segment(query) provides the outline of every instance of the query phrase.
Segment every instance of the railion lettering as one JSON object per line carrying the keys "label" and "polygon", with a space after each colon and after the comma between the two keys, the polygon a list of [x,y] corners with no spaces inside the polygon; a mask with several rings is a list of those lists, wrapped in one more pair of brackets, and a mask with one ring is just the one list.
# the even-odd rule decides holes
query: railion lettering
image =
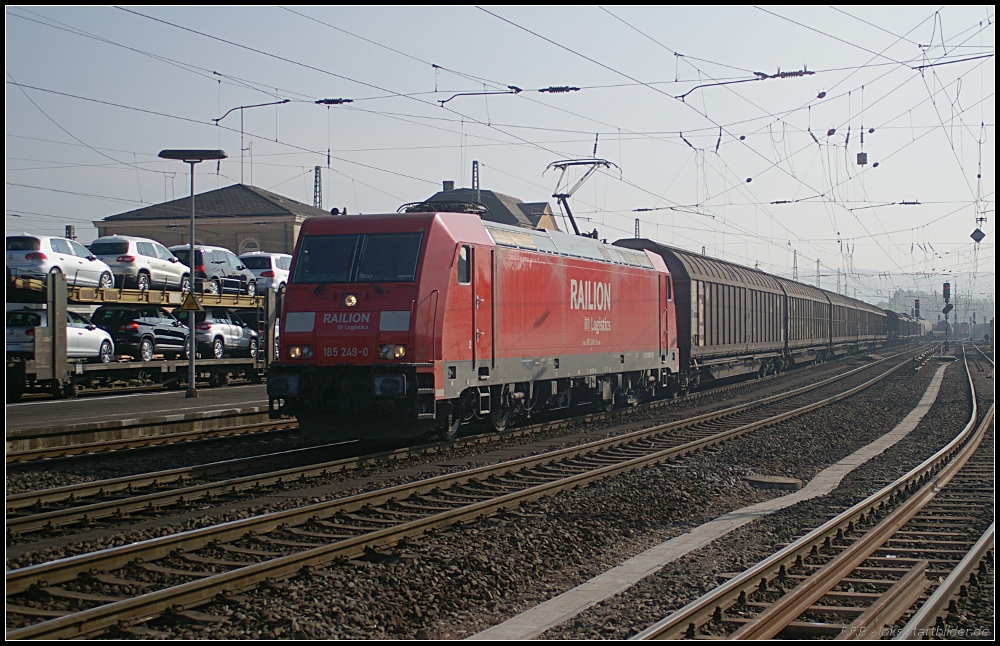
{"label": "railion lettering", "polygon": [[323,324],[331,324],[335,323],[340,324],[367,323],[370,321],[370,313],[354,312],[349,313],[343,312],[338,313],[327,313],[323,315]]}
{"label": "railion lettering", "polygon": [[612,302],[610,282],[570,279],[570,308],[574,310],[585,310],[610,311]]}

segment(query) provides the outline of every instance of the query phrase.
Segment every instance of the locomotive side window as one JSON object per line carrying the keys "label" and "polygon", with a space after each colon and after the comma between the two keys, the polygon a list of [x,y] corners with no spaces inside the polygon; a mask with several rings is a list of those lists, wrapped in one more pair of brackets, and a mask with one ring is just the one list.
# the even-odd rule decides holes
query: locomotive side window
{"label": "locomotive side window", "polygon": [[457,268],[457,276],[459,284],[470,284],[471,280],[470,265],[470,248],[467,244],[460,247]]}

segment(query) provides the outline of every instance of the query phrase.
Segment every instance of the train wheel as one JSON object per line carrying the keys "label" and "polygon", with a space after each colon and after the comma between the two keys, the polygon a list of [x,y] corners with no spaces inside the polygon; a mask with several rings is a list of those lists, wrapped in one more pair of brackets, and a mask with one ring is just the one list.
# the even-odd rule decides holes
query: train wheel
{"label": "train wheel", "polygon": [[210,378],[210,385],[213,387],[226,387],[229,383],[229,375],[228,371],[222,370],[213,371]]}
{"label": "train wheel", "polygon": [[[507,428],[512,418],[512,409],[510,405],[509,390],[504,386],[499,396],[493,398],[491,405],[491,411],[488,417],[490,427],[493,431],[500,432]],[[494,390],[493,394],[497,393]]]}
{"label": "train wheel", "polygon": [[489,418],[490,427],[493,431],[500,432],[506,429],[510,423],[511,417],[510,410],[504,406],[491,411]]}
{"label": "train wheel", "polygon": [[459,435],[462,419],[461,414],[456,411],[449,415],[447,422],[440,427],[437,432],[437,436],[440,440],[450,442],[455,440]]}

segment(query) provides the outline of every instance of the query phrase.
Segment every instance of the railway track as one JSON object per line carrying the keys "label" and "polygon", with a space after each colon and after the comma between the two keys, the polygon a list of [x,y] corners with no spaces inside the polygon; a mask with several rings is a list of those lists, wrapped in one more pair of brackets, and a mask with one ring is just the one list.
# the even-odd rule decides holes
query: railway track
{"label": "railway track", "polygon": [[308,505],[10,571],[6,574],[8,638],[59,638],[99,633],[117,625],[121,629],[168,611],[191,614],[197,620],[212,620],[190,610],[222,593],[230,594],[272,579],[281,579],[333,561],[391,548],[405,550],[406,541],[427,532],[483,515],[506,512],[524,502],[684,455],[749,432],[787,420],[852,396],[910,363],[904,359],[872,379],[852,371],[860,383],[848,389],[840,379],[732,409],[646,429],[582,445],[322,503]]}
{"label": "railway track", "polygon": [[[117,451],[132,450],[145,450],[206,440],[219,441],[255,434],[280,433],[297,430],[298,426],[294,420],[279,420],[251,424],[237,425],[220,429],[205,429],[171,433],[152,434],[122,439],[113,439],[20,451],[6,452],[6,465],[16,470],[27,470],[45,467],[53,463],[80,460],[99,459]],[[752,382],[743,382],[685,395],[680,401],[696,401],[701,398],[746,389],[750,383],[755,387],[763,382],[776,379],[782,375],[772,375]],[[639,410],[666,406],[676,400],[663,400],[640,406]],[[567,420],[598,419],[608,416],[592,413]],[[935,346],[923,349],[919,356],[926,357],[933,353]],[[530,428],[541,428],[536,423]]]}
{"label": "railway track", "polygon": [[[715,589],[637,635],[636,639],[727,638],[736,639],[806,638],[870,639],[890,636],[927,634],[946,615],[950,603],[966,584],[974,584],[982,559],[993,547],[994,524],[983,530],[984,519],[992,519],[994,494],[994,408],[992,404],[978,420],[975,405],[966,428],[947,446],[898,480]],[[920,609],[911,615],[914,604]]]}
{"label": "railway track", "polygon": [[43,461],[49,464],[58,459],[78,457],[100,457],[118,451],[167,446],[195,441],[224,439],[254,435],[272,434],[297,429],[297,424],[292,420],[277,420],[252,424],[247,424],[218,429],[201,429],[123,439],[115,439],[6,453],[6,462],[8,467]]}
{"label": "railway track", "polygon": [[[221,503],[251,492],[256,495],[268,490],[303,483],[309,479],[362,468],[367,464],[397,462],[419,454],[439,451],[450,444],[412,447],[355,457],[344,457],[323,461],[314,460],[320,455],[334,451],[344,444],[330,444],[196,466],[172,469],[6,496],[7,540],[19,539],[36,532],[52,533],[70,527],[127,521],[137,515],[159,513],[172,507],[183,508],[200,501]],[[714,419],[739,414],[829,385],[869,369],[874,363],[802,388],[758,402],[728,408],[705,418],[704,424],[712,424]],[[541,431],[554,425],[545,423],[497,434],[464,438],[450,445],[482,444]],[[313,459],[307,466],[277,468],[293,459]],[[675,426],[681,432],[686,425],[678,422]],[[569,424],[572,420],[560,420],[559,425]]]}

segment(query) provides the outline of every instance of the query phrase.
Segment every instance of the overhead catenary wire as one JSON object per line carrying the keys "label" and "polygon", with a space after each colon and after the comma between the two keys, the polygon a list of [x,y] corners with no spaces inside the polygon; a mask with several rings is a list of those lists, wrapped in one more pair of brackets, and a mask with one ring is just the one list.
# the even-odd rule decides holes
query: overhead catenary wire
{"label": "overhead catenary wire", "polygon": [[[719,212],[715,210],[723,208],[728,204],[734,203],[749,204],[769,204],[771,196],[759,191],[748,193],[743,186],[734,181],[735,174],[732,167],[727,167],[725,163],[734,161],[731,155],[726,153],[727,146],[734,142],[726,139],[721,141],[721,151],[725,158],[716,163],[707,163],[698,156],[697,166],[700,185],[704,186],[706,178],[710,183],[713,190],[700,192],[698,201],[702,203],[702,207],[713,212]],[[708,147],[704,140],[700,141],[691,137],[702,136],[706,138],[711,137],[713,145],[719,142],[718,135],[720,128],[714,127],[705,127],[700,135],[685,128],[685,135],[694,146],[700,148],[704,148]],[[800,160],[788,152],[784,151],[773,151],[767,153],[768,157],[772,160],[783,166],[787,170],[791,170],[790,164],[794,161],[795,165],[795,171],[799,171]],[[624,195],[629,196],[637,196],[640,201],[642,200],[644,195],[651,193],[657,195],[661,194],[662,185],[658,181],[651,191],[649,186],[643,186],[649,193],[644,193],[633,189],[626,184],[623,185],[629,189]],[[531,146],[537,148],[533,143],[541,143],[542,148],[560,148],[565,147],[569,143],[557,142],[546,143],[544,142],[535,142],[529,143],[515,141],[510,141],[509,145],[526,146]],[[511,130],[515,128],[526,127],[533,127],[538,128],[540,125],[539,131],[544,130],[544,124],[517,123],[502,125],[504,129]],[[715,203],[710,202],[707,198],[711,198],[714,191],[719,191],[720,187],[718,183],[720,177],[725,177],[720,189],[732,191],[729,195],[723,195],[717,199]],[[480,144],[471,140],[478,135],[470,129],[466,131],[469,141],[465,145],[469,147]],[[676,144],[686,146],[683,142],[678,139],[675,134],[666,133],[658,136],[664,139],[673,138]],[[847,204],[843,197],[857,197],[851,194],[855,189],[850,189],[851,192],[846,193],[838,197],[838,201],[843,204]],[[797,194],[790,196],[797,198],[807,191],[798,185],[793,192]],[[757,123],[763,124],[765,131],[770,120],[767,116],[762,116]],[[649,182],[626,177],[634,184],[641,186]],[[794,135],[794,129],[793,122],[789,122],[787,132]],[[842,176],[836,181],[852,182],[846,176]],[[425,119],[425,115],[414,115],[412,119]],[[494,144],[485,141],[482,145],[502,145],[501,141]],[[307,152],[290,152],[289,155],[310,154]],[[664,184],[673,174],[673,168],[670,172],[664,179]],[[623,138],[628,142],[630,135],[628,133],[623,132]],[[532,135],[527,135],[526,138],[538,140],[540,137]],[[877,231],[872,232],[879,235],[884,229],[880,226]],[[400,96],[402,93],[393,94],[389,93],[385,96]],[[491,125],[496,125],[502,119],[496,119]],[[801,176],[809,178],[809,173],[802,173]],[[784,126],[776,127],[776,131],[781,131]],[[582,126],[579,130],[583,132],[588,130]],[[758,232],[762,232],[766,233],[764,226]],[[478,126],[474,129],[481,132],[482,130]],[[354,157],[354,153],[348,153],[349,157]],[[685,199],[681,199],[677,202],[683,202],[688,201]],[[591,129],[589,131],[592,137],[594,130]],[[683,172],[683,168],[679,168],[678,173]],[[620,204],[613,204],[612,207],[620,206]],[[665,195],[672,195],[668,190]],[[625,200],[634,199],[635,198],[630,197]],[[739,169],[739,163],[735,166]],[[836,189],[839,191],[844,187]],[[857,177],[856,173],[851,174]],[[760,185],[755,184],[754,188]],[[527,132],[522,129],[522,133]],[[746,220],[742,222],[746,225]],[[377,112],[376,109],[371,112]],[[759,175],[755,174],[758,179]],[[791,138],[787,141],[791,142]],[[760,147],[758,142],[756,145]],[[463,171],[468,169],[464,169],[463,163]],[[785,219],[783,215],[781,219]],[[710,225],[714,228],[714,224]],[[271,91],[273,94],[273,87]],[[303,148],[310,148],[306,146]],[[582,86],[586,85],[581,83]]]}

